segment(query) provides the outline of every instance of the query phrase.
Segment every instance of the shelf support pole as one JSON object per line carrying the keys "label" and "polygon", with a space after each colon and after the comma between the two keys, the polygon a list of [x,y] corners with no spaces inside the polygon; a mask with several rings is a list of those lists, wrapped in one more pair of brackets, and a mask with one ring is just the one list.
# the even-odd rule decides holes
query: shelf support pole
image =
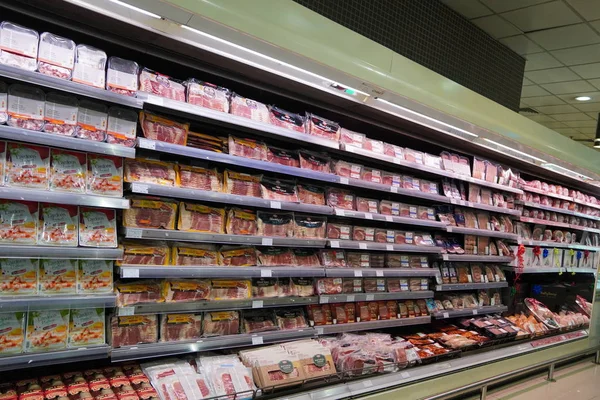
{"label": "shelf support pole", "polygon": [[481,388],[480,399],[481,400],[486,400],[487,396],[487,385]]}
{"label": "shelf support pole", "polygon": [[555,365],[553,362],[551,365],[550,363],[548,374],[547,380],[550,382],[555,382],[555,380],[553,377],[554,375]]}

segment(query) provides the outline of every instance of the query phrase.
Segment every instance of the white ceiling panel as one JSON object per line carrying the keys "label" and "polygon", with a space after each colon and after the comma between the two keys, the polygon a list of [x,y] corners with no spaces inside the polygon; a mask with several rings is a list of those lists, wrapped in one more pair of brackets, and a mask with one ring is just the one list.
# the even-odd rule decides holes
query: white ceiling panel
{"label": "white ceiling panel", "polygon": [[523,78],[523,80],[522,85],[525,86],[532,85],[535,83],[526,78]]}
{"label": "white ceiling panel", "polygon": [[556,114],[552,116],[555,120],[564,122],[569,121],[578,121],[591,120],[591,117],[584,113],[571,113],[567,114]]}
{"label": "white ceiling panel", "polygon": [[508,47],[512,50],[521,55],[524,55],[532,53],[536,53],[544,51],[542,48],[529,39],[524,35],[517,35],[500,39],[500,42]]}
{"label": "white ceiling panel", "polygon": [[494,14],[491,10],[484,5],[478,1],[474,0],[442,0],[442,2],[456,11],[469,19],[476,18],[484,16]]}
{"label": "white ceiling panel", "polygon": [[571,66],[570,69],[572,70],[580,76],[585,79],[600,78],[600,63],[591,63],[593,64],[588,64]]}
{"label": "white ceiling panel", "polygon": [[546,95],[550,95],[550,93],[539,86],[535,85],[530,85],[532,86],[523,86],[522,88],[521,97],[525,98],[526,97],[542,96]]}
{"label": "white ceiling panel", "polygon": [[547,115],[542,114],[538,114],[536,115],[531,115],[527,116],[527,118],[539,123],[555,121],[553,118]]}
{"label": "white ceiling panel", "polygon": [[590,45],[578,47],[556,50],[550,52],[554,57],[566,65],[574,65],[600,62],[600,44],[593,45]]}
{"label": "white ceiling panel", "polygon": [[522,33],[521,31],[505,20],[497,15],[492,15],[474,19],[473,18],[472,22],[486,32],[497,39],[500,38],[517,35]]}
{"label": "white ceiling panel", "polygon": [[542,122],[541,124],[547,127],[552,129],[561,128],[565,128],[569,127],[563,122],[555,121],[554,122],[550,121],[551,122]]}
{"label": "white ceiling panel", "polygon": [[579,131],[583,134],[590,136],[594,136],[596,131],[596,128],[592,127],[587,127],[589,128],[578,128]]}
{"label": "white ceiling panel", "polygon": [[584,23],[537,31],[529,33],[526,35],[545,49],[548,50],[554,50],[578,46],[588,45],[596,43],[600,43],[600,36],[590,27]]}
{"label": "white ceiling panel", "polygon": [[591,79],[587,81],[590,83],[598,89],[600,89],[600,79]]}
{"label": "white ceiling panel", "polygon": [[598,0],[566,0],[579,14],[589,21],[600,19],[600,9],[599,5]]}
{"label": "white ceiling panel", "polygon": [[581,20],[566,4],[559,0],[545,3],[529,7],[519,9],[500,14],[505,18],[521,30],[521,31],[526,32],[579,23]]}
{"label": "white ceiling panel", "polygon": [[600,112],[600,103],[581,103],[579,104],[574,104],[575,107],[579,110],[583,112],[591,113],[592,112]]}
{"label": "white ceiling panel", "polygon": [[561,105],[566,103],[562,100],[555,96],[541,96],[537,97],[533,97],[523,98],[523,102],[529,106],[536,107],[540,106],[544,106]]}
{"label": "white ceiling panel", "polygon": [[587,82],[583,80],[578,81],[564,82],[546,84],[540,85],[545,89],[553,94],[569,94],[571,93],[576,94],[580,92],[593,91],[595,88]]}
{"label": "white ceiling panel", "polygon": [[538,84],[580,80],[579,76],[568,68],[566,67],[561,67],[559,68],[554,68],[531,71],[528,71],[524,74],[526,78]]}
{"label": "white ceiling panel", "polygon": [[495,12],[500,13],[512,10],[542,3],[549,1],[547,0],[482,0],[480,1],[486,5]]}
{"label": "white ceiling panel", "polygon": [[591,97],[590,103],[591,102],[600,102],[600,92],[598,91],[594,91],[592,92],[580,92],[576,94],[572,94],[560,95],[556,96],[563,100],[567,103],[574,104],[582,104],[582,102],[575,100],[576,97],[581,96],[586,96]]}
{"label": "white ceiling panel", "polygon": [[582,120],[584,121],[579,120],[575,121],[569,121],[565,122],[566,125],[570,127],[581,128],[586,128],[596,127],[597,121],[596,121],[592,119],[587,119],[589,120]]}
{"label": "white ceiling panel", "polygon": [[598,118],[598,113],[586,113],[589,117],[595,120],[599,119]]}
{"label": "white ceiling panel", "polygon": [[554,128],[555,131],[564,135],[572,135],[576,137],[578,136],[582,136],[578,130],[574,128]]}
{"label": "white ceiling panel", "polygon": [[[545,114],[551,115],[555,120],[559,120],[555,114],[576,113],[579,111],[573,106],[566,104],[562,105],[542,106],[538,106],[534,107],[536,111]],[[585,119],[587,118],[582,118]]]}
{"label": "white ceiling panel", "polygon": [[563,66],[561,63],[547,52],[539,53],[529,54],[525,56],[526,60],[525,71],[538,70],[559,67]]}

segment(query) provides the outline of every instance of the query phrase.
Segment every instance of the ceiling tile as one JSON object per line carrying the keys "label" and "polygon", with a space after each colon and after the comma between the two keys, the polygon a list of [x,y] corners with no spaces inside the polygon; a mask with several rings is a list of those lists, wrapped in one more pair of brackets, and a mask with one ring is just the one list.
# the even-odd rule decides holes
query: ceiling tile
{"label": "ceiling tile", "polygon": [[590,119],[586,120],[569,121],[565,122],[565,124],[570,127],[583,128],[587,128],[596,127],[597,121]]}
{"label": "ceiling tile", "polygon": [[481,0],[482,4],[483,3],[493,10],[494,12],[499,13],[538,4],[548,1],[549,0]]}
{"label": "ceiling tile", "polygon": [[598,114],[596,113],[586,113],[588,116],[594,120],[598,120]]}
{"label": "ceiling tile", "polygon": [[517,35],[523,33],[511,24],[497,15],[489,16],[478,18],[471,21],[480,28],[492,36],[498,39],[499,38]]}
{"label": "ceiling tile", "polygon": [[594,127],[589,127],[585,128],[578,128],[578,129],[582,134],[591,135],[589,136],[594,136],[596,132],[596,128]]}
{"label": "ceiling tile", "polygon": [[566,67],[559,68],[554,68],[531,71],[525,72],[525,77],[538,84],[580,80],[579,76],[568,68]]}
{"label": "ceiling tile", "polygon": [[575,100],[575,97],[580,96],[587,96],[591,97],[591,102],[600,102],[600,92],[598,91],[595,91],[591,92],[581,92],[574,94],[559,95],[557,96],[566,102],[572,104],[582,104],[582,102]]}
{"label": "ceiling tile", "polygon": [[583,113],[570,113],[566,114],[559,114],[553,115],[553,118],[558,121],[580,121],[589,120],[591,119],[587,114]]}
{"label": "ceiling tile", "polygon": [[505,18],[524,32],[532,31],[579,23],[581,20],[566,4],[559,0],[555,1],[503,13],[501,16]]}
{"label": "ceiling tile", "polygon": [[[559,119],[553,114],[576,113],[579,111],[571,105],[563,104],[564,105],[541,106],[534,107],[538,112],[551,115],[555,120]],[[582,118],[585,119],[587,118]]]}
{"label": "ceiling tile", "polygon": [[598,7],[598,0],[567,0],[568,4],[569,4],[582,16],[589,21],[600,19],[600,7]]}
{"label": "ceiling tile", "polygon": [[491,10],[484,5],[478,1],[474,0],[442,0],[442,2],[448,6],[464,16],[469,19],[476,18],[484,16],[494,14]]}
{"label": "ceiling tile", "polygon": [[584,23],[543,30],[532,32],[527,34],[528,37],[547,50],[553,50],[572,47],[592,44],[600,42],[600,36],[590,27]]}
{"label": "ceiling tile", "polygon": [[593,91],[594,87],[587,82],[582,80],[578,81],[564,82],[546,84],[540,85],[545,89],[554,94],[565,94],[574,93],[576,94],[580,92]]}
{"label": "ceiling tile", "polygon": [[548,122],[542,122],[541,124],[547,127],[552,129],[561,128],[566,128],[567,126],[565,123],[557,121],[553,121]]}
{"label": "ceiling tile", "polygon": [[542,53],[529,54],[525,56],[526,60],[525,71],[537,70],[551,68],[560,67],[563,65],[546,51]]}
{"label": "ceiling tile", "polygon": [[535,83],[526,78],[523,78],[523,82],[522,85],[525,86],[532,85]]}
{"label": "ceiling tile", "polygon": [[588,64],[572,66],[571,65],[570,69],[577,73],[580,76],[585,79],[600,78],[600,63],[591,63],[593,64]]}
{"label": "ceiling tile", "polygon": [[574,65],[600,62],[600,44],[593,45],[590,45],[559,50],[555,50],[550,52],[554,57],[566,65]]}
{"label": "ceiling tile", "polygon": [[530,85],[532,86],[526,86],[522,87],[521,97],[529,97],[540,96],[549,95],[550,93],[539,86],[535,85]]}
{"label": "ceiling tile", "polygon": [[564,135],[568,135],[581,136],[578,130],[574,128],[554,128],[555,131]]}
{"label": "ceiling tile", "polygon": [[574,107],[583,112],[589,112],[587,113],[594,112],[600,112],[600,103],[581,103],[579,104],[574,104]]}
{"label": "ceiling tile", "polygon": [[500,39],[500,42],[514,51],[521,55],[540,52],[544,51],[542,48],[529,39],[524,35],[517,35]]}
{"label": "ceiling tile", "polygon": [[547,115],[542,114],[538,114],[537,115],[533,115],[527,116],[527,118],[539,123],[555,121],[553,118]]}
{"label": "ceiling tile", "polygon": [[544,106],[561,105],[566,103],[562,100],[555,96],[541,96],[537,97],[530,97],[522,99],[523,102],[532,107]]}
{"label": "ceiling tile", "polygon": [[600,79],[591,79],[589,80],[588,81],[588,82],[595,86],[598,89],[600,89]]}

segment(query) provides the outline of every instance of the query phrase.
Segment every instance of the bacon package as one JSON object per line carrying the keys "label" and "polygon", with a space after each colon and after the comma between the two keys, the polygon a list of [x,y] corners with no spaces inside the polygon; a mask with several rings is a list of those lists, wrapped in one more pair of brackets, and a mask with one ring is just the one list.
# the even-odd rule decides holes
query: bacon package
{"label": "bacon package", "polygon": [[288,129],[293,130],[300,133],[305,133],[305,118],[298,114],[294,114],[282,109],[278,108],[274,106],[269,106],[269,120],[271,124],[280,127]]}
{"label": "bacon package", "polygon": [[185,87],[178,81],[166,75],[154,71],[147,68],[143,68],[139,76],[139,90],[148,93],[178,101],[185,102]]}
{"label": "bacon package", "polygon": [[339,124],[318,116],[308,113],[306,117],[307,122],[306,126],[308,134],[320,137],[334,141],[339,141],[340,135],[340,128]]}
{"label": "bacon package", "polygon": [[321,266],[320,262],[317,249],[294,248],[293,250],[295,260],[297,265],[302,266],[308,267]]}
{"label": "bacon package", "polygon": [[229,154],[232,155],[256,160],[267,161],[267,147],[265,143],[261,141],[256,140],[247,138],[240,138],[230,135],[228,143],[229,150]]}
{"label": "bacon package", "polygon": [[68,343],[68,347],[72,348],[86,346],[100,345],[105,343],[105,308],[86,308],[84,309],[72,309],[70,313],[70,317]]}
{"label": "bacon package", "polygon": [[103,104],[90,101],[86,99],[82,99],[79,103],[79,107],[77,117],[77,124],[75,136],[79,138],[102,142],[106,141],[106,134],[108,122],[108,107]]}
{"label": "bacon package", "polygon": [[137,242],[137,241],[126,240],[122,242],[124,251],[123,259],[117,264],[150,265],[169,265],[170,250],[166,242],[154,241]]}
{"label": "bacon package", "polygon": [[122,158],[110,156],[93,154],[87,154],[87,193],[113,197],[123,197],[123,163]]}
{"label": "bacon package", "polygon": [[53,294],[74,294],[77,290],[77,260],[61,259],[44,259],[40,261],[39,280],[39,293],[44,295]]}
{"label": "bacon package", "polygon": [[156,303],[161,302],[164,300],[161,289],[160,283],[148,280],[147,281],[125,282],[115,282],[115,291],[117,295],[117,303],[119,307],[123,307],[136,304],[151,303]]}
{"label": "bacon package", "polygon": [[128,346],[144,343],[156,343],[158,340],[158,326],[157,315],[135,315],[133,316],[113,316],[110,320],[110,342],[113,348]]}
{"label": "bacon package", "polygon": [[204,205],[181,202],[179,205],[179,214],[178,229],[186,231],[214,233],[221,234],[225,234],[225,209],[209,207]]}
{"label": "bacon package", "polygon": [[299,238],[314,239],[324,239],[326,235],[326,230],[327,218],[324,216],[311,216],[299,214],[294,214],[294,236]]}
{"label": "bacon package", "polygon": [[265,247],[257,250],[258,258],[260,265],[271,266],[292,266],[296,265],[296,261],[294,253],[291,249],[287,248],[273,247]]}
{"label": "bacon package", "polygon": [[332,207],[339,208],[347,210],[355,210],[355,195],[351,192],[343,189],[335,188],[327,188],[327,205]]}
{"label": "bacon package", "polygon": [[222,174],[219,174],[216,168],[212,169],[208,169],[199,167],[180,165],[177,171],[177,186],[195,189],[220,192],[222,189]]}
{"label": "bacon package", "polygon": [[79,245],[86,247],[108,247],[117,248],[116,212],[112,209],[86,207],[79,207]]}
{"label": "bacon package", "polygon": [[232,93],[230,101],[230,110],[231,114],[253,120],[258,122],[269,123],[269,112],[268,107],[264,104],[248,98],[245,98],[235,93]]}
{"label": "bacon package", "polygon": [[138,158],[133,160],[128,158],[125,162],[124,177],[125,181],[130,183],[137,182],[170,186],[175,186],[176,180],[175,164],[149,159]]}
{"label": "bacon package", "polygon": [[292,150],[288,150],[273,146],[267,144],[267,150],[266,161],[292,167],[300,167],[299,155],[297,151]]}
{"label": "bacon package", "polygon": [[76,152],[56,149],[51,149],[50,160],[50,179],[49,186],[51,191],[58,191],[80,193],[85,193],[86,185],[87,158],[85,153]]}
{"label": "bacon package", "polygon": [[181,279],[177,280],[173,279],[168,279],[162,282],[162,295],[166,302],[184,302],[208,300],[210,297],[211,289],[210,280],[194,279]]}
{"label": "bacon package", "polygon": [[299,202],[299,201],[296,189],[296,185],[294,181],[276,179],[262,176],[261,184],[262,198],[269,200],[283,201],[294,202]]}
{"label": "bacon package", "polygon": [[277,324],[280,330],[290,330],[307,328],[308,326],[303,308],[282,308],[277,310],[276,308],[275,313]]}
{"label": "bacon package", "polygon": [[239,267],[246,266],[253,266],[257,265],[258,261],[256,251],[254,247],[223,246],[220,250],[219,254],[221,262],[225,266]]}
{"label": "bacon package", "polygon": [[279,213],[258,211],[257,214],[257,236],[280,237],[292,237],[294,234],[294,214],[292,213],[281,212]]}
{"label": "bacon package", "polygon": [[189,130],[189,123],[181,123],[144,111],[140,111],[139,116],[140,123],[144,137],[151,140],[159,141],[184,146],[187,144],[187,137]]}
{"label": "bacon package", "polygon": [[77,292],[81,294],[108,293],[112,293],[113,289],[113,262],[110,260],[79,260],[78,275],[78,288]]}
{"label": "bacon package", "polygon": [[164,342],[181,341],[199,339],[202,333],[202,314],[162,314],[160,317],[160,341]]}
{"label": "bacon package", "polygon": [[126,147],[135,147],[136,143],[138,116],[136,112],[132,110],[114,106],[109,108],[108,113],[108,124],[106,142],[110,144],[115,144],[122,145]]}
{"label": "bacon package", "polygon": [[170,199],[164,199],[153,197],[131,197],[131,207],[123,211],[123,225],[127,227],[157,229],[165,229],[170,230],[175,229],[177,218],[178,204]]}
{"label": "bacon package", "polygon": [[252,281],[252,298],[270,298],[279,297],[280,293],[277,278],[254,278]]}
{"label": "bacon package", "polygon": [[44,132],[70,137],[75,136],[78,110],[78,102],[76,97],[55,92],[51,92],[46,95],[44,118],[45,121],[43,129]]}
{"label": "bacon package", "polygon": [[50,150],[48,147],[8,142],[7,145],[7,156],[5,182],[7,186],[23,187],[47,190],[49,188],[50,154]]}
{"label": "bacon package", "polygon": [[36,352],[57,350],[66,348],[68,339],[69,315],[69,310],[45,310],[43,311],[30,311],[28,315],[25,348],[25,352]]}
{"label": "bacon package", "polygon": [[290,278],[291,285],[290,296],[307,297],[314,296],[315,294],[314,286],[312,278]]}
{"label": "bacon package", "polygon": [[255,235],[257,231],[257,217],[255,212],[251,210],[245,210],[237,208],[230,208],[227,215],[226,231],[228,234],[245,235]]}
{"label": "bacon package", "polygon": [[187,98],[187,102],[191,104],[219,111],[227,113],[229,112],[229,102],[230,92],[228,89],[211,84],[211,83],[199,81],[195,79],[191,79],[183,83],[186,87]]}
{"label": "bacon package", "polygon": [[240,330],[239,313],[238,311],[222,311],[220,312],[209,312],[205,313],[203,323],[203,336],[206,337],[231,335],[238,334]]}
{"label": "bacon package", "polygon": [[318,172],[331,173],[330,165],[331,161],[330,157],[326,154],[307,150],[299,150],[300,166],[302,169],[306,169]]}
{"label": "bacon package", "polygon": [[325,196],[325,189],[321,187],[308,184],[298,184],[297,187],[298,193],[298,197],[300,202],[305,204],[320,205],[326,205]]}
{"label": "bacon package", "polygon": [[30,295],[38,293],[38,277],[39,259],[14,259],[6,258],[0,260],[0,297],[4,295],[10,296],[21,295]]}
{"label": "bacon package", "polygon": [[270,310],[254,310],[243,313],[243,324],[245,333],[257,333],[264,332],[275,331],[279,329],[276,323],[275,318],[274,312]]}
{"label": "bacon package", "polygon": [[220,257],[215,245],[209,244],[177,243],[173,245],[171,252],[171,261],[174,265],[195,266],[214,266],[220,264]]}
{"label": "bacon package", "polygon": [[[12,354],[18,354],[23,352],[24,341],[25,337],[25,330],[26,312],[7,312],[5,313],[0,313],[0,356]],[[4,399],[2,387],[0,387],[0,399]],[[8,397],[7,400],[17,400],[16,393],[14,398]]]}
{"label": "bacon package", "polygon": [[251,298],[252,292],[252,284],[250,280],[232,280],[219,279],[211,281],[212,290],[210,294],[211,300],[242,300]]}
{"label": "bacon package", "polygon": [[318,278],[315,283],[316,293],[319,295],[327,294],[329,295],[338,294],[342,294],[342,278]]}
{"label": "bacon package", "polygon": [[245,196],[261,197],[261,187],[260,182],[263,176],[259,175],[253,175],[226,170],[224,174],[224,187],[226,193]]}
{"label": "bacon package", "polygon": [[38,227],[39,231],[38,240],[38,244],[58,246],[78,246],[78,226],[79,222],[78,207],[70,205],[61,205],[46,203],[41,203],[39,207],[39,219]]}
{"label": "bacon package", "polygon": [[349,145],[361,148],[364,141],[367,135],[361,133],[355,132],[341,127],[340,132],[340,142],[346,145]]}
{"label": "bacon package", "polygon": [[7,112],[8,116],[7,124],[10,126],[37,131],[41,131],[44,126],[44,117],[45,95],[41,89],[18,84],[11,84],[8,88]]}

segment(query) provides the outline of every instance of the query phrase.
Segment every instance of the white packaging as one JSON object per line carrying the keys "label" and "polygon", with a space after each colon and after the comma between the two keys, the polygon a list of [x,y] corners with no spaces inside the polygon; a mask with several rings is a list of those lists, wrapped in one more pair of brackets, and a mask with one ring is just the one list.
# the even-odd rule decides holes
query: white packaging
{"label": "white packaging", "polygon": [[7,105],[8,121],[8,125],[21,128],[40,131],[43,127],[44,123],[45,94],[42,90],[34,87],[17,84],[13,84],[8,87],[8,101]]}
{"label": "white packaging", "polygon": [[75,83],[76,82],[100,88],[105,88],[105,71],[107,59],[107,55],[104,51],[85,45],[81,44],[76,46],[75,55],[75,61],[72,79]]}
{"label": "white packaging", "polygon": [[108,66],[106,78],[106,89],[121,94],[133,96],[138,89],[138,83],[139,67],[136,62],[116,57],[110,57],[108,61]]}
{"label": "white packaging", "polygon": [[52,92],[47,94],[46,98],[44,116],[45,120],[45,124],[43,129],[45,132],[57,134],[65,136],[74,136],[76,132],[76,128],[78,111],[78,100],[73,96],[65,95],[60,93]]}
{"label": "white packaging", "polygon": [[39,39],[38,33],[34,30],[6,21],[0,23],[0,64],[3,64],[31,71],[37,70],[37,58]]}
{"label": "white packaging", "polygon": [[76,293],[77,285],[77,260],[67,259],[44,259],[40,261],[39,280],[39,293],[44,295],[57,294],[72,294]]}
{"label": "white packaging", "polygon": [[40,35],[40,40],[38,52],[38,71],[43,74],[69,80],[71,79],[73,69],[75,60],[75,44],[72,40],[45,32]]}

